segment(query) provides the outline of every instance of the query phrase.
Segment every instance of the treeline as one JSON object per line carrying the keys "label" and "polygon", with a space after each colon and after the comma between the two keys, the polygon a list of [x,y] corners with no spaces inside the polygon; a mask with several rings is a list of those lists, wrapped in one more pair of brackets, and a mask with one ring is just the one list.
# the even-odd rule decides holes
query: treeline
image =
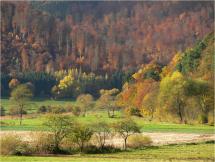
{"label": "treeline", "polygon": [[173,121],[183,123],[190,123],[197,122],[214,124],[214,119],[213,115],[214,107],[214,85],[213,81],[214,71],[214,66],[213,59],[214,51],[213,47],[214,39],[213,32],[206,37],[206,38],[199,42],[192,48],[188,48],[182,53],[177,53],[169,64],[162,68],[154,62],[142,67],[139,71],[132,75],[135,80],[135,83],[127,83],[123,86],[123,90],[120,95],[119,103],[124,107],[126,111],[132,115],[138,115],[150,120]]}
{"label": "treeline", "polygon": [[177,51],[183,51],[186,47],[191,46],[199,39],[213,30],[213,19],[214,17],[213,2],[147,2],[142,2],[2,2],[1,9],[2,20],[1,23],[1,67],[3,73],[36,71],[37,72],[51,72],[73,68],[81,68],[85,71],[100,74],[105,72],[112,73],[115,71],[126,71],[129,69],[133,69],[137,70],[142,63],[146,64],[153,60],[163,65],[168,63]]}
{"label": "treeline", "polygon": [[96,75],[93,73],[89,73],[81,72],[80,69],[70,69],[66,70],[57,71],[53,73],[39,72],[29,72],[14,74],[13,75],[3,74],[1,76],[1,94],[4,98],[4,96],[9,96],[12,89],[14,89],[17,85],[22,84],[26,84],[31,85],[34,97],[52,97],[56,99],[63,98],[67,98],[74,99],[81,94],[86,93],[90,94],[96,98],[99,97],[99,89],[109,89],[116,88],[121,89],[123,84],[128,81],[129,81],[133,72],[129,72],[125,73],[120,71],[116,72],[111,75],[106,74],[105,76],[100,75]]}

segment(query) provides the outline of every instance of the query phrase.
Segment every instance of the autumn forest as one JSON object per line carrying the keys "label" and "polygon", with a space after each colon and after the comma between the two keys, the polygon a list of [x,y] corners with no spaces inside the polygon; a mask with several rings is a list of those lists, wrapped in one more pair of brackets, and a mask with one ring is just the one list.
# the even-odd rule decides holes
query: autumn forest
{"label": "autumn forest", "polygon": [[[55,1],[1,1],[1,119],[1,125],[2,133],[0,137],[3,146],[8,146],[0,151],[1,155],[67,154],[72,155],[79,152],[84,153],[88,157],[102,159],[98,156],[91,157],[94,153],[99,154],[108,153],[107,159],[124,159],[128,150],[131,159],[155,159],[159,160],[182,159],[214,160],[212,146],[214,146],[215,137],[213,133],[214,125],[214,1],[208,1]],[[34,144],[25,141],[21,138],[4,135],[4,130],[25,131],[30,132],[35,131]],[[164,142],[157,137],[163,134],[180,138],[180,133],[184,133],[182,139]],[[187,154],[174,153],[175,147],[182,147]],[[154,151],[157,149],[169,149],[174,150],[168,154]],[[17,151],[15,145],[11,139],[16,139],[17,148],[23,148]],[[185,146],[193,140],[196,146]],[[46,130],[51,133],[38,134],[41,130]],[[6,161],[14,157],[6,157],[1,158]],[[199,134],[199,139],[192,137]],[[197,152],[203,153],[196,157]],[[115,142],[121,138],[122,142]],[[206,147],[203,152],[200,148]]]}

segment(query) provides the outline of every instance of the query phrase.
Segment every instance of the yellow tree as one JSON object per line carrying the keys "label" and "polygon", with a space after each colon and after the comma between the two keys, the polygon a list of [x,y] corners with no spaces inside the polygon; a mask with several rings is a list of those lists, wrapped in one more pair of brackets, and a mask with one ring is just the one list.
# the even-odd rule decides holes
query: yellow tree
{"label": "yellow tree", "polygon": [[175,70],[177,65],[181,59],[182,58],[182,54],[179,52],[175,54],[170,63],[166,66],[162,68],[162,70],[161,74],[160,74],[162,78],[163,78],[168,75],[171,75]]}
{"label": "yellow tree", "polygon": [[162,107],[166,107],[166,111],[172,115],[174,115],[178,116],[181,123],[185,123],[186,122],[185,117],[185,105],[186,97],[185,92],[186,84],[186,80],[182,74],[180,72],[176,71],[170,76],[168,76],[162,79],[160,85],[159,102],[161,106]]}

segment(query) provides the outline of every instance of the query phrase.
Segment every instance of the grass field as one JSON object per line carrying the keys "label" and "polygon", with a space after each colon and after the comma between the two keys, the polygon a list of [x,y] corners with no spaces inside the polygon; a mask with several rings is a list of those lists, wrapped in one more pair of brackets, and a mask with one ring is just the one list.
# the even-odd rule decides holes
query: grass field
{"label": "grass field", "polygon": [[[41,106],[49,106],[47,105],[55,106],[53,105],[57,106],[59,105],[64,106],[71,105],[75,104],[75,102],[71,100],[72,101],[68,100],[58,100],[44,99],[40,99],[38,98],[28,102],[28,113],[32,113],[37,112],[38,108]],[[13,106],[14,106],[14,103],[12,102],[7,98],[2,98],[1,100],[1,104],[5,109],[7,114],[8,109]]]}
{"label": "grass field", "polygon": [[197,160],[206,161],[214,161],[214,144],[210,143],[206,144],[207,143],[204,143],[200,144],[178,145],[173,145],[156,147],[152,147],[144,149],[138,150],[133,150],[125,152],[114,153],[110,154],[91,154],[75,155],[60,157],[31,157],[23,156],[19,157],[13,156],[9,156],[1,157],[0,160],[6,162],[14,162],[12,161],[21,162],[70,162],[108,162],[128,162],[133,161],[137,162],[152,161],[156,161],[160,162],[169,161],[173,162],[176,161],[199,161]]}
{"label": "grass field", "polygon": [[[31,101],[29,105],[29,110],[27,111],[34,114],[29,115],[25,118],[23,120],[23,125],[19,127],[19,119],[13,117],[9,117],[3,120],[2,121],[1,126],[1,130],[31,130],[29,131],[38,130],[44,130],[44,128],[42,124],[45,120],[45,115],[38,115],[32,112],[37,112],[37,110],[40,106],[45,105],[60,105],[64,106],[77,104],[73,101],[64,101],[46,100],[36,99],[32,101]],[[132,117],[138,124],[141,128],[142,131],[147,132],[170,132],[191,133],[214,133],[214,128],[213,126],[205,125],[200,125],[178,124],[167,123],[155,122],[150,122],[138,117]],[[93,123],[98,121],[101,120],[111,123],[116,122],[120,120],[121,113],[120,112],[116,112],[116,118],[108,118],[107,114],[108,113],[104,111],[100,111],[96,110],[98,111],[92,111],[87,114],[86,117],[81,117],[83,116],[77,117],[71,117],[78,121],[88,123]],[[3,107],[7,110],[14,104],[10,100],[5,98],[6,99],[1,99],[1,103]]]}
{"label": "grass field", "polygon": [[[151,122],[145,121],[141,118],[136,117],[132,117],[138,124],[143,132],[170,132],[191,133],[214,133],[214,128],[213,126],[203,125],[198,125],[178,124],[165,123],[155,122]],[[41,115],[33,118],[25,119],[23,121],[23,125],[19,127],[19,119],[7,119],[3,120],[4,124],[5,125],[1,125],[1,129],[4,130],[44,130],[43,123],[46,120],[45,115]],[[120,118],[108,118],[106,112],[91,112],[85,117],[72,117],[72,114],[71,117],[80,122],[89,123],[93,123],[102,120],[107,122],[110,123],[116,122],[120,120]]]}

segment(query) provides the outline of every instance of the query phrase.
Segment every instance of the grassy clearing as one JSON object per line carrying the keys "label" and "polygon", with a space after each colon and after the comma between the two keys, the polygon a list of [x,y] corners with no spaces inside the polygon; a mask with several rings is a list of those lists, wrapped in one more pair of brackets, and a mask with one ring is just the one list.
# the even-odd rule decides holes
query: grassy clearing
{"label": "grassy clearing", "polygon": [[214,161],[214,147],[215,145],[211,143],[205,144],[207,143],[201,143],[203,144],[178,145],[174,145],[155,147],[151,147],[143,149],[137,150],[133,150],[125,152],[116,153],[108,154],[91,154],[75,155],[60,157],[29,157],[23,156],[19,157],[13,156],[4,156],[0,158],[0,160],[4,161],[5,162],[10,162],[14,161],[19,162],[32,162],[36,161],[45,162],[70,162],[68,161],[77,162],[107,162],[105,161],[112,162],[126,162],[133,161],[137,162],[152,161],[165,161],[169,160],[174,161],[199,161],[197,160],[206,161]]}
{"label": "grassy clearing", "polygon": [[[214,133],[214,128],[213,126],[203,125],[198,125],[178,124],[164,123],[143,121],[143,118],[133,117],[133,118],[138,124],[141,128],[141,131],[146,132],[168,132],[189,133]],[[44,130],[44,128],[42,124],[45,120],[45,115],[39,115],[33,118],[27,118],[23,119],[23,125],[19,127],[19,119],[7,119],[1,121],[5,123],[1,127],[2,130]],[[120,118],[108,118],[107,113],[103,111],[98,111],[100,112],[94,112],[88,113],[86,117],[81,117],[83,116],[77,117],[71,117],[80,122],[87,123],[93,123],[98,121],[101,120],[111,123],[116,122],[120,120]],[[118,116],[120,116],[120,113],[118,113]]]}
{"label": "grassy clearing", "polygon": [[[150,122],[146,121],[142,118],[136,117],[132,117],[138,124],[141,128],[142,131],[149,132],[169,132],[190,133],[214,133],[214,128],[213,126],[203,125],[198,125],[178,124],[164,123],[154,122]],[[45,119],[44,115],[43,115],[31,114],[33,115],[28,115],[23,121],[23,125],[19,127],[19,119],[11,117],[8,118],[1,121],[4,123],[1,125],[1,129],[4,130],[30,130],[28,131],[37,130],[44,130],[42,123],[43,123]],[[97,120],[102,120],[111,123],[119,121],[121,116],[121,112],[116,112],[116,118],[108,118],[107,112],[103,111],[100,111],[96,110],[98,111],[93,111],[88,113],[86,117],[72,117],[76,120],[80,122],[89,123],[93,123],[99,121]],[[45,100],[39,99],[35,99],[29,103],[28,113],[35,113],[40,106],[45,105],[43,106],[52,105],[50,106],[58,105],[65,106],[69,105],[73,105],[77,104],[73,101],[59,101],[44,99]],[[6,99],[1,99],[1,103],[7,111],[11,106],[15,105],[10,100],[5,98]]]}
{"label": "grassy clearing", "polygon": [[[38,99],[35,99],[31,101],[29,101],[28,105],[28,109],[27,109],[29,113],[32,113],[37,112],[38,108],[41,106],[48,106],[48,105],[52,106],[56,105],[55,106],[61,105],[59,106],[64,106],[71,105],[75,104],[75,102],[71,100],[72,101],[68,100],[56,100],[46,99],[42,99],[36,98]],[[1,98],[1,104],[5,109],[7,114],[9,108],[15,105],[14,104],[14,103],[7,98],[3,98],[2,100]]]}

